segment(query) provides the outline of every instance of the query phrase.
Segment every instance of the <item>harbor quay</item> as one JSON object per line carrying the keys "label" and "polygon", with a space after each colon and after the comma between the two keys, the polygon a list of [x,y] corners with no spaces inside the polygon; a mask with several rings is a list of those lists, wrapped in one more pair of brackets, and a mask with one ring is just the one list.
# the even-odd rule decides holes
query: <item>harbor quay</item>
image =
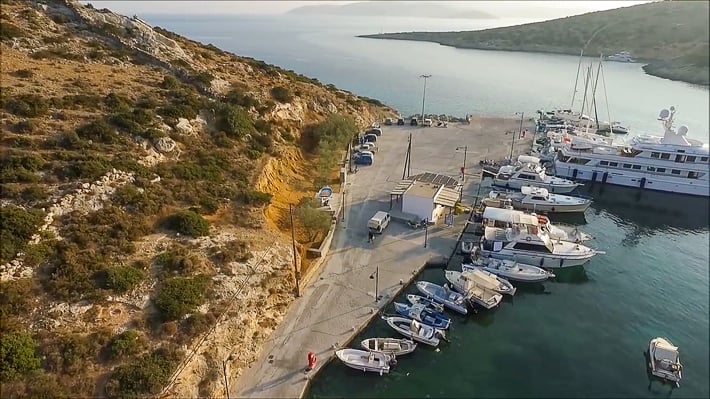
{"label": "harbor quay", "polygon": [[[479,192],[482,159],[501,160],[510,156],[512,147],[513,157],[530,151],[535,123],[528,119],[510,118],[475,116],[467,123],[450,123],[447,127],[387,126],[381,123],[382,134],[376,141],[377,151],[372,165],[359,165],[356,173],[348,175],[344,190],[344,221],[339,221],[329,251],[320,267],[301,288],[301,296],[292,302],[282,322],[266,342],[257,360],[248,366],[237,379],[228,382],[229,397],[272,398],[290,398],[301,397],[318,371],[332,359],[336,350],[346,346],[359,347],[359,343],[349,343],[399,292],[411,282],[428,262],[441,257],[449,258],[454,252],[469,215],[463,212],[445,223],[443,219],[425,229],[413,229],[402,219],[401,202],[392,199],[392,191],[408,177],[424,174],[440,175],[463,182],[460,198],[464,207],[472,207]],[[368,220],[378,211],[392,212],[393,220],[381,235],[376,235],[373,242],[368,241]],[[316,363],[312,370],[307,370],[309,352],[316,355]],[[521,127],[529,132],[524,138],[519,133]],[[407,155],[411,134],[411,149]],[[461,167],[465,172],[461,181]],[[406,158],[410,161],[405,169]]]}

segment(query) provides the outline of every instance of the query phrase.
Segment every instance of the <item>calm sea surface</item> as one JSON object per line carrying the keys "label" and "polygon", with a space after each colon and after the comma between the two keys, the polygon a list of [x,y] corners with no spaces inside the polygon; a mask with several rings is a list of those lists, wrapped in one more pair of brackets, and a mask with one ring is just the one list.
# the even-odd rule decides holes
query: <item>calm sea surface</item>
{"label": "calm sea surface", "polygon": [[[423,347],[399,362],[392,374],[381,377],[348,369],[338,362],[331,363],[313,383],[310,397],[668,397],[710,397],[708,258],[708,200],[613,187],[584,189],[596,199],[584,217],[566,221],[579,223],[596,238],[590,245],[604,251],[583,268],[561,271],[555,281],[520,289],[495,311],[467,317],[457,317],[449,335],[452,343],[442,345],[440,353]],[[468,30],[527,22],[519,20],[470,21],[387,17],[369,18],[280,16],[270,17],[179,17],[144,15],[150,23],[245,56],[260,59],[391,105],[406,115],[421,111],[422,83],[419,74],[433,74],[427,83],[426,112],[460,115],[481,113],[507,115],[522,111],[532,116],[536,109],[570,106],[578,58],[573,56],[454,49],[434,44],[354,38],[355,34],[420,30]],[[674,105],[678,108],[677,123],[690,126],[689,136],[708,142],[708,89],[645,75],[638,64],[605,63],[604,70],[611,120],[623,121],[636,133],[659,133],[658,110]],[[655,382],[650,387],[643,354],[650,337],[666,336],[680,347],[684,378],[681,388],[674,391]],[[351,345],[357,347],[362,338],[374,336],[397,336],[383,321],[376,320]],[[420,278],[440,283],[444,282],[442,270],[426,270]],[[599,119],[608,119],[603,94],[599,98]]]}

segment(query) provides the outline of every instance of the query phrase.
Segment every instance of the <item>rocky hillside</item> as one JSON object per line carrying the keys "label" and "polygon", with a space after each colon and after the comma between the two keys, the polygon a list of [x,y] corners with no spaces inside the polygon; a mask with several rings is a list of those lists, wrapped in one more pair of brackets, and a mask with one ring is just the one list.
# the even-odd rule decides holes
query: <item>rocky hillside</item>
{"label": "rocky hillside", "polygon": [[[337,175],[337,162],[347,142],[359,128],[394,112],[377,101],[360,97],[286,70],[198,43],[140,21],[72,1],[3,1],[0,30],[2,61],[2,121],[0,265],[0,375],[3,397],[120,397],[158,394],[168,386],[173,397],[222,396],[222,362],[233,352],[226,365],[234,375],[250,362],[293,298],[293,262],[287,230],[288,205],[315,194],[315,183]],[[319,235],[297,221],[298,238],[303,247]]]}
{"label": "rocky hillside", "polygon": [[709,36],[709,1],[660,1],[650,3],[521,25],[476,31],[446,32],[410,32],[363,35],[371,38],[427,41],[460,48],[492,50],[523,51],[579,55],[581,48],[588,56],[608,55],[623,51],[630,51],[637,60],[648,64],[643,68],[647,73],[665,78],[703,85],[710,84],[710,58],[708,50]]}

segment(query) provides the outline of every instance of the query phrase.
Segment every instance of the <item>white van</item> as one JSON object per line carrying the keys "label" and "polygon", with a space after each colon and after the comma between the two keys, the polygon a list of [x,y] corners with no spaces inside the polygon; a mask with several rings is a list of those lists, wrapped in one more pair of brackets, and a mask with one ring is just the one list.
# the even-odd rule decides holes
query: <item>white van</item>
{"label": "white van", "polygon": [[378,211],[368,222],[367,226],[371,232],[381,234],[388,225],[391,219],[391,217],[389,213],[382,211]]}

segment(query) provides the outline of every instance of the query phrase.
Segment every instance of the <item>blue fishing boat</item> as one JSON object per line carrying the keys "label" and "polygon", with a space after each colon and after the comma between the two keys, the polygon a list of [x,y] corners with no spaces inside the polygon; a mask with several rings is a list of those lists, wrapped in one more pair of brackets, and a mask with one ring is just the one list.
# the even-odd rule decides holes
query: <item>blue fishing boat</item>
{"label": "blue fishing boat", "polygon": [[429,298],[439,303],[452,310],[462,314],[467,314],[468,310],[466,305],[465,296],[450,289],[425,281],[418,281],[416,284],[417,290]]}
{"label": "blue fishing boat", "polygon": [[452,320],[444,315],[444,314],[430,310],[424,304],[408,305],[401,303],[395,302],[394,305],[397,313],[403,316],[420,322],[438,329],[448,329]]}
{"label": "blue fishing boat", "polygon": [[316,195],[316,199],[317,198],[321,201],[321,205],[324,206],[328,205],[329,201],[333,195],[333,191],[332,187],[328,186],[325,186],[321,187]]}
{"label": "blue fishing boat", "polygon": [[444,307],[442,304],[438,303],[431,299],[419,295],[413,294],[407,294],[406,297],[407,301],[412,305],[417,304],[422,304],[426,305],[428,309],[438,312],[443,313],[444,311]]}

